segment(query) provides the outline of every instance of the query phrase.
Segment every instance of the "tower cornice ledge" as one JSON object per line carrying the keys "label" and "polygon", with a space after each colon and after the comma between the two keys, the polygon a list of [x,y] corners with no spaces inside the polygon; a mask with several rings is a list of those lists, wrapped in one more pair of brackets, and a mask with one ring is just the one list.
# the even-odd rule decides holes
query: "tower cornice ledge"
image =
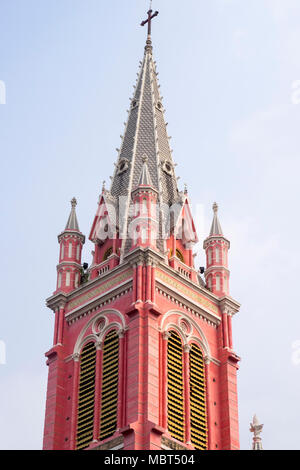
{"label": "tower cornice ledge", "polygon": [[223,296],[219,301],[219,305],[222,313],[225,313],[232,316],[239,312],[241,305],[235,300],[232,297],[228,296]]}
{"label": "tower cornice ledge", "polygon": [[130,277],[124,281],[124,282],[113,287],[109,290],[97,296],[92,299],[85,302],[71,310],[67,311],[66,316],[66,320],[69,322],[77,319],[83,315],[92,313],[99,309],[103,307],[109,308],[111,302],[123,294],[121,292],[128,291],[132,288],[132,277]]}
{"label": "tower cornice ledge", "polygon": [[207,289],[187,278],[181,275],[178,271],[167,264],[163,262],[160,266],[163,270],[169,273],[170,275],[175,276],[177,280],[183,283],[187,286],[191,288],[197,289],[202,295],[206,297],[211,301],[217,306],[219,303],[219,298],[218,296]]}
{"label": "tower cornice ledge", "polygon": [[74,230],[67,230],[69,229],[65,230],[58,235],[58,241],[60,242],[62,238],[64,238],[67,236],[73,236],[77,237],[82,240],[83,243],[85,243],[85,234],[84,236],[81,232]]}
{"label": "tower cornice ledge", "polygon": [[46,299],[46,306],[55,312],[56,309],[62,306],[65,306],[68,300],[68,295],[62,292],[60,292]]}
{"label": "tower cornice ledge", "polygon": [[207,246],[211,243],[217,240],[222,240],[228,244],[228,248],[230,248],[230,242],[227,238],[222,235],[211,235],[204,240],[203,244],[203,248],[206,249]]}

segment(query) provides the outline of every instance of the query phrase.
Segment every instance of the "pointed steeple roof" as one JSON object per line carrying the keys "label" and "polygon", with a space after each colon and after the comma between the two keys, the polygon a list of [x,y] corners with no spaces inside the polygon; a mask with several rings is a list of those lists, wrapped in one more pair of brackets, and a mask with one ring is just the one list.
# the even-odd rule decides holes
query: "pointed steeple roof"
{"label": "pointed steeple roof", "polygon": [[[143,60],[140,64],[140,68],[133,95],[128,112],[128,118],[125,124],[125,130],[122,140],[121,147],[118,151],[118,159],[112,180],[110,191],[111,196],[116,202],[122,198],[122,207],[125,207],[125,213],[120,216],[124,222],[122,226],[123,240],[121,251],[121,258],[130,250],[130,239],[126,240],[127,228],[130,222],[130,214],[131,194],[137,188],[142,177],[151,180],[151,185],[158,193],[158,203],[163,204],[164,208],[171,206],[176,203],[182,203],[182,195],[178,192],[177,179],[174,170],[175,166],[173,162],[166,122],[164,116],[164,109],[160,93],[155,62],[153,56],[151,35],[148,28],[148,33]],[[164,241],[163,237],[156,243],[159,250],[164,253]],[[149,158],[145,168],[143,158],[145,154]],[[148,17],[152,15],[149,9]],[[124,198],[128,200],[124,204]]]}
{"label": "pointed steeple roof", "polygon": [[143,166],[143,155],[149,156],[147,164],[153,187],[159,192],[161,201],[168,204],[173,204],[178,196],[177,180],[175,176],[174,167],[164,115],[164,109],[160,95],[155,62],[154,63],[152,52],[151,37],[147,37],[147,42],[134,93],[128,113],[128,117],[115,171],[112,181],[111,194],[115,197],[126,196],[130,197],[131,192],[137,187]]}
{"label": "pointed steeple roof", "polygon": [[71,211],[66,225],[65,230],[71,230],[80,231],[79,228],[79,226],[76,214],[76,209],[77,201],[75,197],[71,200]]}
{"label": "pointed steeple roof", "polygon": [[218,206],[216,202],[213,205],[213,207],[214,215],[209,237],[210,236],[214,236],[218,235],[223,236],[222,228],[221,227],[218,217]]}

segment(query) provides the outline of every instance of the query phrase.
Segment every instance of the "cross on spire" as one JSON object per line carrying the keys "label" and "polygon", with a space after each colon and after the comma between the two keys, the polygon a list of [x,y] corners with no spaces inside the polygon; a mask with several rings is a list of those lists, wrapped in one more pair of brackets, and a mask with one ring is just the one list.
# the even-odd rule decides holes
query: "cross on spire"
{"label": "cross on spire", "polygon": [[141,25],[142,26],[148,24],[148,38],[152,37],[151,36],[151,27],[152,19],[156,17],[159,13],[160,12],[156,11],[152,14],[153,10],[151,8],[152,1],[150,4],[150,8],[147,13],[148,15],[148,19],[142,22]]}

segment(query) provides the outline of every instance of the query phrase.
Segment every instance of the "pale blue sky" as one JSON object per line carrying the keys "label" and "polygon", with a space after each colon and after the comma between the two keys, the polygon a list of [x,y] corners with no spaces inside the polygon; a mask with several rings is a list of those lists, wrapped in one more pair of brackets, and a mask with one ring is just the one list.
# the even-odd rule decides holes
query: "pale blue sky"
{"label": "pale blue sky", "polygon": [[[161,11],[153,26],[153,42],[174,156],[181,185],[187,181],[193,206],[204,205],[205,226],[200,227],[201,241],[209,229],[212,201],[218,200],[223,231],[230,240],[231,294],[242,303],[241,313],[234,319],[234,342],[236,351],[242,358],[238,375],[241,445],[245,449],[251,446],[249,423],[255,411],[264,425],[263,442],[266,449],[300,449],[299,417],[300,367],[292,343],[300,340],[299,283],[298,213],[299,193],[300,105],[292,104],[292,83],[300,78],[300,0],[154,0],[152,7]],[[78,215],[81,231],[89,233],[103,179],[109,180],[134,84],[145,41],[145,30],[139,26],[149,2],[141,0],[0,0],[0,79],[6,83],[6,104],[0,106],[1,203],[2,289],[0,336],[7,348],[7,365],[0,365],[0,447],[6,449],[41,449],[47,372],[44,354],[52,345],[53,319],[51,311],[46,309],[45,300],[54,290],[58,252],[57,235],[66,223],[72,196],[78,197]],[[87,242],[83,259],[89,262],[92,245]],[[203,251],[199,243],[199,264],[204,264]]]}

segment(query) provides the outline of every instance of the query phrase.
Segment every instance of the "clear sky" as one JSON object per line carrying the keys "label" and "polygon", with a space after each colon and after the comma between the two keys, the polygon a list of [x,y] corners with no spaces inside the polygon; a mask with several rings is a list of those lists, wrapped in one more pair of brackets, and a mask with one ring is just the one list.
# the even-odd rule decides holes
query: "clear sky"
{"label": "clear sky", "polygon": [[[233,323],[235,351],[242,357],[238,380],[241,444],[243,450],[251,447],[249,424],[255,412],[264,424],[263,443],[266,449],[299,449],[300,341],[299,274],[299,208],[300,96],[291,94],[300,77],[300,0],[185,0],[153,0],[153,8],[161,11],[153,26],[153,42],[170,135],[181,186],[187,182],[194,209],[204,208],[204,221],[199,228],[200,239],[207,235],[212,216],[211,205],[217,200],[223,232],[230,240],[231,295],[243,304]],[[81,230],[88,235],[102,184],[112,173],[129,102],[144,47],[145,29],[139,26],[148,8],[148,0],[0,0],[0,79],[6,88],[6,104],[0,104],[1,208],[1,245],[2,249],[0,339],[6,346],[6,365],[0,365],[0,447],[4,449],[40,449],[42,440],[47,372],[44,354],[51,346],[53,337],[53,314],[45,306],[45,298],[54,292],[58,254],[57,234],[65,227],[73,195],[78,198],[77,212]],[[85,246],[84,261],[91,262],[89,241]],[[198,264],[205,264],[200,242]]]}

